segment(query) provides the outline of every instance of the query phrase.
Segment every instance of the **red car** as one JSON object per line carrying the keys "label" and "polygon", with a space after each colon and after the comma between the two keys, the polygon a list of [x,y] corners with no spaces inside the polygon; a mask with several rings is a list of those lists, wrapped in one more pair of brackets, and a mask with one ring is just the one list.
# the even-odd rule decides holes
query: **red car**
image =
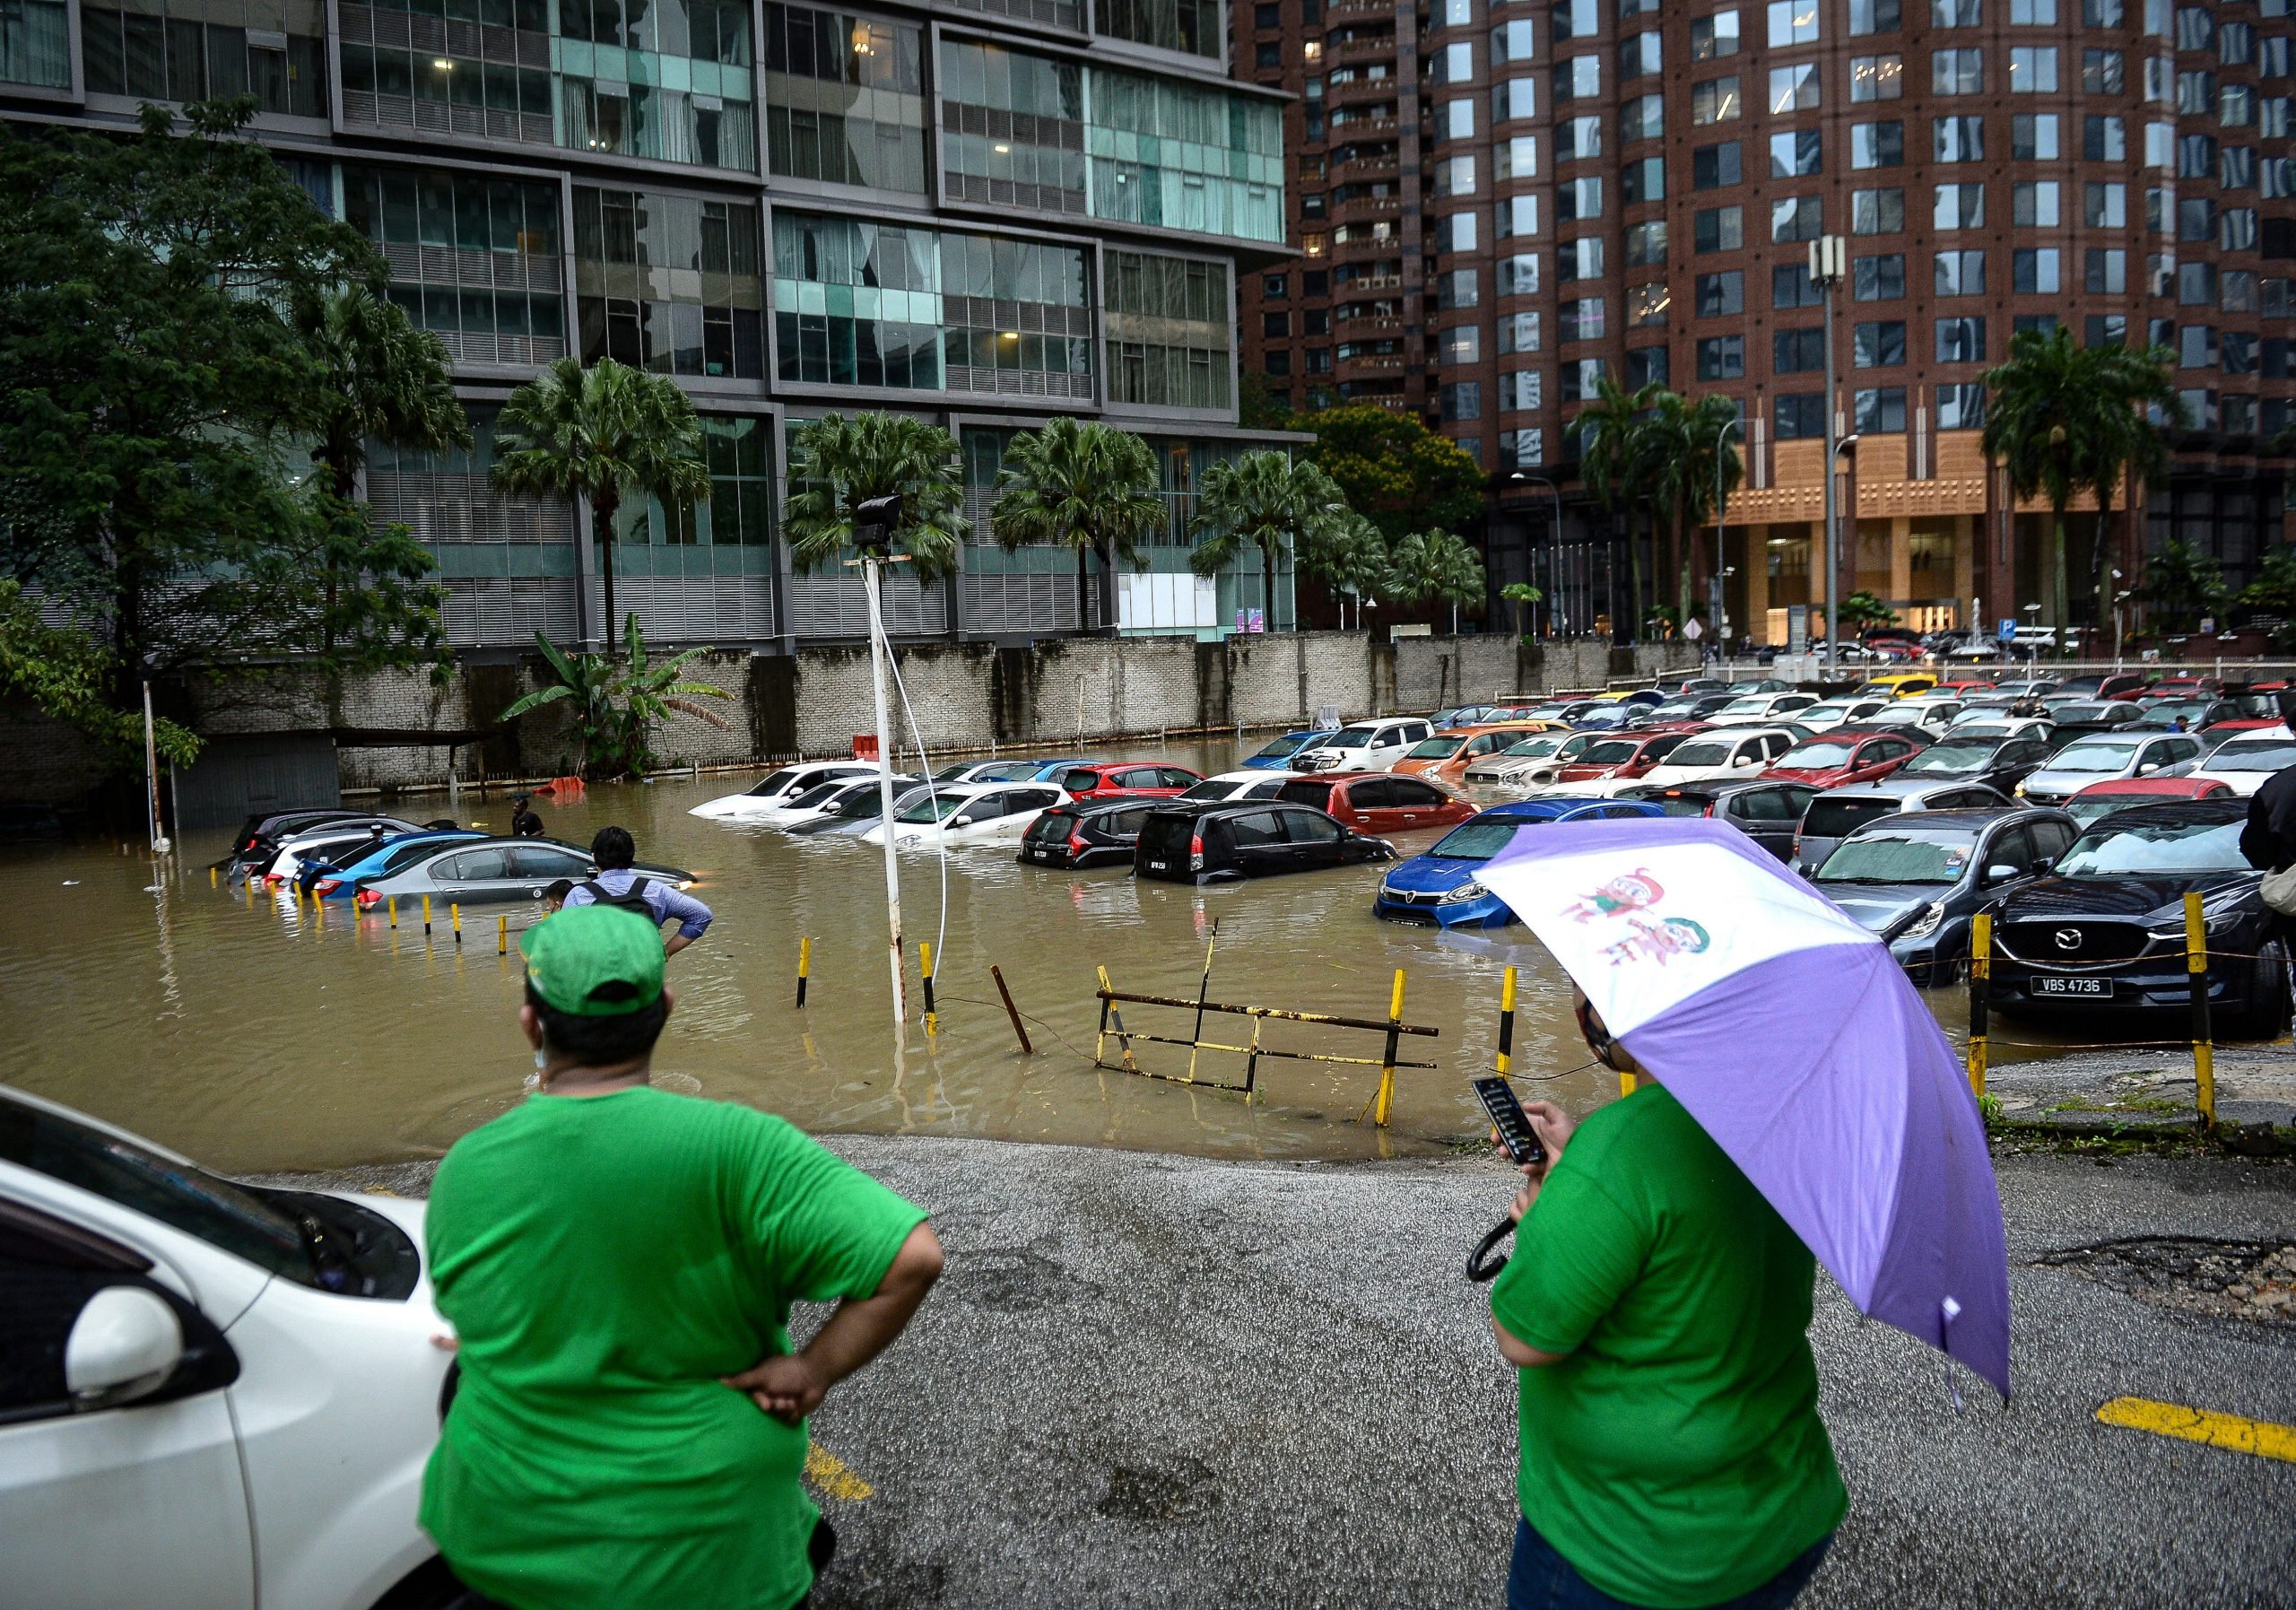
{"label": "red car", "polygon": [[1201,775],[1187,768],[1161,763],[1130,762],[1095,762],[1071,767],[1060,772],[1057,785],[1080,802],[1124,795],[1175,796],[1203,780]]}
{"label": "red car", "polygon": [[2144,676],[2126,673],[2087,675],[2066,680],[2057,688],[2056,696],[2076,695],[2084,700],[2102,701],[2133,700],[2150,690],[2151,685]]}
{"label": "red car", "polygon": [[2114,779],[2091,785],[2076,792],[2063,806],[2083,828],[2113,811],[2139,805],[2179,800],[2231,797],[2235,792],[2220,779],[2185,776],[2170,778],[2154,777]]}
{"label": "red car", "polygon": [[1617,736],[1599,739],[1556,771],[1555,781],[1565,783],[1614,778],[1624,779],[1639,779],[1662,761],[1665,756],[1691,735],[1687,730],[1668,730],[1653,733],[1622,734]]}
{"label": "red car", "polygon": [[1927,746],[1925,735],[1900,727],[1884,729],[1844,727],[1801,741],[1761,774],[1764,779],[1801,782],[1824,790],[1875,780],[1894,772],[1919,748]]}
{"label": "red car", "polygon": [[1376,772],[1302,779],[1284,783],[1276,793],[1278,800],[1321,809],[1350,828],[1374,837],[1453,825],[1474,815],[1478,807],[1422,779]]}

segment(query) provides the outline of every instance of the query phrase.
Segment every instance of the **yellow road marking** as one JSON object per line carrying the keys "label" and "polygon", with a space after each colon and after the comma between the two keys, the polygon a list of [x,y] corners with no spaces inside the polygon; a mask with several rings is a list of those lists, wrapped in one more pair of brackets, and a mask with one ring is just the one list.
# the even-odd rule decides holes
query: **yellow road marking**
{"label": "yellow road marking", "polygon": [[2096,1412],[2100,1422],[2283,1461],[2296,1462],[2296,1428],[2232,1414],[2123,1396],[2109,1401]]}
{"label": "yellow road marking", "polygon": [[802,1475],[827,1496],[841,1500],[854,1501],[865,1500],[873,1495],[874,1488],[819,1443],[810,1441]]}

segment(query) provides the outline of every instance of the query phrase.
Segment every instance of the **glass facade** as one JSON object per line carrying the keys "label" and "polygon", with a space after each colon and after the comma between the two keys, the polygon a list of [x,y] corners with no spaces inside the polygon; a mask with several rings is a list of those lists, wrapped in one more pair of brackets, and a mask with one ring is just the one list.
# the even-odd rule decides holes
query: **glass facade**
{"label": "glass facade", "polygon": [[578,186],[574,191],[576,296],[584,362],[607,358],[663,374],[757,381],[765,379],[761,209],[742,203]]}
{"label": "glass facade", "polygon": [[1083,68],[1077,63],[1044,58],[973,40],[944,39],[941,51],[942,157],[949,198],[1080,216],[1087,212],[1083,111]]}
{"label": "glass facade", "polygon": [[531,370],[566,354],[560,188],[554,184],[466,172],[342,164],[330,176],[340,195],[339,214],[382,249],[392,273],[389,295],[419,325],[438,334],[457,362]]}
{"label": "glass facade", "polygon": [[765,8],[765,93],[770,172],[791,178],[921,194],[926,189],[922,30],[800,6],[769,4]]}
{"label": "glass facade", "polygon": [[[83,7],[85,85],[90,93],[127,95],[141,100],[180,102],[253,95],[262,112],[317,117],[327,116],[324,6],[316,0],[169,0],[126,8]],[[0,79],[68,85],[68,60],[60,52],[64,7],[34,0],[0,0]],[[8,65],[20,59],[49,77],[24,79]],[[8,41],[25,37],[29,48],[21,57]]]}
{"label": "glass facade", "polygon": [[1230,405],[1233,355],[1228,265],[1222,262],[1112,250],[1105,257],[1106,327],[1109,371],[1109,402],[1186,408],[1224,409]]}
{"label": "glass facade", "polygon": [[1222,7],[1219,0],[1100,0],[1094,10],[1097,30],[1110,37],[1161,48],[1183,52],[1217,60],[1223,54]]}
{"label": "glass facade", "polygon": [[712,482],[709,498],[669,510],[655,498],[622,507],[616,517],[616,543],[642,546],[765,550],[770,547],[774,490],[771,459],[771,421],[762,416],[702,414],[705,455]]}

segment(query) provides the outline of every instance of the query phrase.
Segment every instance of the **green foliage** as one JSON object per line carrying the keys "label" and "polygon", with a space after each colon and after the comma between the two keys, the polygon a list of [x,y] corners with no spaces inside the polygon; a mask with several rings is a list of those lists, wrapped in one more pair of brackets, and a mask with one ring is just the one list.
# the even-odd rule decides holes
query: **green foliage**
{"label": "green foliage", "polygon": [[[1711,517],[1718,491],[1724,495],[1743,478],[1744,466],[1735,443],[1723,441],[1724,430],[1738,416],[1735,403],[1716,395],[1693,402],[1654,382],[1631,393],[1607,376],[1598,382],[1597,398],[1567,426],[1580,443],[1582,478],[1606,510],[1631,518],[1639,509],[1646,517],[1655,538],[1662,512],[1668,523],[1679,596],[1663,608],[1646,609],[1642,616],[1677,629],[1690,613],[1689,567],[1681,561],[1689,527]],[[1645,591],[1639,544],[1634,544],[1634,589],[1639,599]]]}
{"label": "green foliage", "polygon": [[584,776],[596,780],[653,770],[659,762],[648,744],[653,727],[673,711],[688,714],[724,730],[729,724],[716,712],[693,701],[699,698],[728,699],[727,690],[684,678],[683,668],[694,657],[712,652],[709,647],[690,648],[657,666],[649,665],[639,617],[632,612],[626,622],[627,662],[611,654],[567,653],[537,631],[536,645],[555,680],[513,702],[500,713],[505,722],[548,704],[572,700],[572,719],[580,750],[578,763]]}
{"label": "green foliage", "polygon": [[1456,634],[1461,606],[1483,601],[1487,581],[1482,560],[1472,546],[1454,534],[1439,528],[1407,535],[1392,545],[1390,559],[1391,594],[1401,602],[1416,603],[1433,598],[1450,605],[1452,630]]}
{"label": "green foliage", "polygon": [[589,505],[602,576],[608,655],[614,653],[613,520],[622,502],[650,496],[673,509],[706,498],[710,492],[701,425],[691,401],[672,380],[607,359],[586,370],[575,357],[559,359],[510,395],[498,419],[492,481],[500,491]]}
{"label": "green foliage", "polygon": [[2159,551],[2149,556],[2139,598],[2157,613],[2163,626],[2171,631],[2194,631],[2202,618],[2220,611],[2227,600],[2227,589],[2217,561],[2184,538],[2172,536]]}
{"label": "green foliage", "polygon": [[1280,431],[1294,429],[1294,417],[1290,404],[1289,386],[1263,374],[1244,374],[1239,377],[1239,427],[1245,430]]}
{"label": "green foliage", "polygon": [[1515,629],[1518,637],[1526,636],[1523,611],[1525,605],[1534,605],[1544,601],[1545,595],[1542,589],[1527,582],[1509,583],[1500,589],[1500,596],[1515,605]]}
{"label": "green foliage", "polygon": [[1336,484],[1349,506],[1370,518],[1391,543],[1413,530],[1432,526],[1450,528],[1465,525],[1483,513],[1483,474],[1474,457],[1447,439],[1431,431],[1415,414],[1395,413],[1370,405],[1349,404],[1302,416],[1292,422],[1311,431],[1317,439],[1307,454]]}
{"label": "green foliage", "polygon": [[2267,553],[2260,563],[2257,577],[2238,596],[2238,603],[2296,620],[2296,547],[2279,546]]}
{"label": "green foliage", "polygon": [[1079,625],[1091,622],[1087,554],[1098,556],[1102,569],[1102,625],[1116,625],[1115,562],[1144,563],[1138,544],[1167,518],[1153,454],[1138,436],[1108,425],[1061,417],[1033,432],[1021,432],[1009,444],[990,515],[992,535],[1007,552],[1031,543],[1066,545],[1075,553]]}
{"label": "green foliage", "polygon": [[1191,567],[1199,576],[1212,576],[1236,560],[1246,544],[1257,547],[1263,561],[1263,603],[1273,628],[1275,565],[1286,552],[1309,553],[1336,538],[1350,508],[1337,485],[1315,464],[1271,450],[1258,450],[1212,465],[1204,474],[1191,530],[1198,542],[1190,557]]}
{"label": "green foliage", "polygon": [[404,448],[440,449],[469,446],[473,440],[466,416],[448,377],[448,355],[438,335],[414,326],[403,309],[361,283],[345,283],[302,294],[294,306],[296,326],[325,369],[310,456],[330,472],[336,498],[351,500],[370,439]]}
{"label": "green foliage", "polygon": [[1352,508],[1330,522],[1320,524],[1299,551],[1296,561],[1298,570],[1320,583],[1341,598],[1341,626],[1346,626],[1345,608],[1348,598],[1354,599],[1359,618],[1363,603],[1389,595],[1391,572],[1389,545],[1378,526]]}
{"label": "green foliage", "polygon": [[848,416],[833,413],[799,426],[793,441],[782,524],[796,569],[808,571],[839,563],[853,544],[853,508],[871,499],[899,493],[904,500],[900,525],[890,535],[892,551],[909,555],[910,572],[927,583],[955,573],[961,535],[969,528],[957,440],[947,430],[913,417],[871,411]]}
{"label": "green foliage", "polygon": [[1849,594],[1839,602],[1837,611],[1839,622],[1845,632],[1852,632],[1869,627],[1894,625],[1899,618],[1878,596],[1867,590],[1862,589]]}
{"label": "green foliage", "polygon": [[[100,742],[121,757],[140,756],[143,742],[141,711],[118,709],[108,701],[115,668],[109,651],[81,632],[46,626],[39,611],[13,580],[0,580],[0,693],[61,721]],[[188,766],[200,748],[198,736],[163,717],[154,722],[155,746],[161,761]]]}

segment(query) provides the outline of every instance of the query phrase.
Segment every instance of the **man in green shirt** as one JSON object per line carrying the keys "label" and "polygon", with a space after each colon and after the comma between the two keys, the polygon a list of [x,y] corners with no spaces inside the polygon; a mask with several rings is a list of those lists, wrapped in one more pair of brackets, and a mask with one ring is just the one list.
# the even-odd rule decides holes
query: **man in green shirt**
{"label": "man in green shirt", "polygon": [[[905,1327],[941,1269],[942,1252],[923,1213],[774,1116],[652,1089],[650,1055],[672,1005],[659,935],[643,918],[602,903],[562,911],[526,930],[524,1030],[543,1066],[538,1093],[457,1143],[439,1165],[428,1210],[427,1240],[438,1307],[457,1328],[461,1379],[426,1474],[420,1520],[456,1573],[479,1593],[517,1610],[789,1610],[807,1597],[829,1535],[798,1482],[809,1445],[805,1419],[832,1386],[881,1352]],[[786,1324],[793,1300],[839,1303],[811,1343],[793,1351]]]}
{"label": "man in green shirt", "polygon": [[[1815,1260],[1782,1219],[1667,1090],[1648,1083],[1576,1125],[1550,1102],[1526,1104],[1549,1159],[1523,1168],[1515,1251],[1491,1292],[1500,1353],[1518,1370],[1519,1520],[1509,1583],[1509,1610],[1781,1610],[1814,1574],[1848,1501],[1817,1406],[1817,1375],[1806,1332],[1812,1315]],[[1645,1074],[1581,1000],[1581,1023],[1598,1057],[1622,1072]]]}

